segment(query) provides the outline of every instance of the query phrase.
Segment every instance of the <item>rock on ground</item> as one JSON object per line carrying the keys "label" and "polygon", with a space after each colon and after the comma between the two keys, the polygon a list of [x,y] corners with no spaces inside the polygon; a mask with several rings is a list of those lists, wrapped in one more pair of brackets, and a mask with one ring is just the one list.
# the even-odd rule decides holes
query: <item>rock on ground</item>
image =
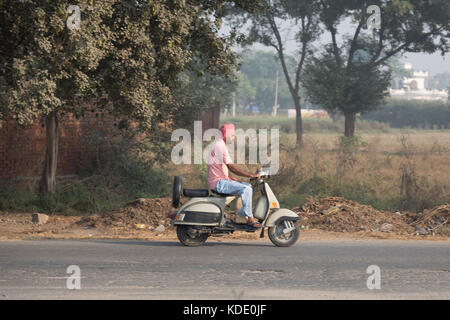
{"label": "rock on ground", "polygon": [[32,216],[32,222],[38,224],[44,224],[48,222],[49,216],[44,214],[37,213],[33,213]]}

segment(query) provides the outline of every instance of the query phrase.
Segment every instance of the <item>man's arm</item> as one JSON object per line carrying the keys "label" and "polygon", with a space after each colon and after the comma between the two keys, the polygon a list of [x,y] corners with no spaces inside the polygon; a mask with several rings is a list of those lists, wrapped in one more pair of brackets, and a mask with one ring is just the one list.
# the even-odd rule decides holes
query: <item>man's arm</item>
{"label": "man's arm", "polygon": [[228,169],[235,174],[243,177],[252,178],[258,178],[260,177],[259,174],[253,175],[255,174],[250,174],[246,172],[239,169],[235,164],[230,163],[228,164],[227,165]]}

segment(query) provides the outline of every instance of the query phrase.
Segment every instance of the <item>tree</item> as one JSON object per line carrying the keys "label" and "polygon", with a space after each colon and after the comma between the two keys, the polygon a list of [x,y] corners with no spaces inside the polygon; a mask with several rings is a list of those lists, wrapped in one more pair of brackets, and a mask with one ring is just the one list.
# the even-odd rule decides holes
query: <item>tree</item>
{"label": "tree", "polygon": [[239,81],[238,86],[236,90],[236,98],[239,104],[244,105],[244,106],[250,103],[256,99],[257,88],[252,85],[252,83],[245,72],[240,71],[239,74]]}
{"label": "tree", "polygon": [[[321,58],[314,60],[317,64],[325,60],[332,70],[337,70],[337,75],[323,74],[321,79],[314,76],[309,77],[309,87],[311,98],[317,101],[328,101],[326,107],[332,109],[338,109],[344,113],[346,125],[345,136],[353,136],[355,125],[355,115],[360,112],[364,112],[373,108],[374,103],[368,101],[363,95],[368,95],[375,99],[381,99],[385,88],[384,82],[387,78],[387,73],[383,71],[392,57],[407,52],[424,52],[431,53],[439,50],[444,55],[450,48],[448,41],[450,34],[450,3],[445,0],[427,1],[419,0],[399,1],[386,1],[382,0],[372,1],[347,0],[343,1],[323,0],[320,3],[320,19],[330,36],[331,40]],[[369,32],[364,32],[369,16],[366,11],[369,5],[377,5],[381,10],[381,19],[379,29],[374,28]],[[339,23],[348,18],[355,22],[356,27],[352,35],[345,35],[343,43],[339,44],[337,37]],[[355,82],[355,77],[363,83],[374,87],[372,91]],[[334,102],[324,96],[328,93],[341,98]],[[317,65],[316,76],[320,75],[322,67]],[[343,94],[350,94],[347,98],[342,97]],[[355,101],[349,101],[353,96]],[[323,90],[316,90],[321,86]],[[334,63],[329,59],[334,58]],[[315,71],[313,67],[309,71]]]}
{"label": "tree", "polygon": [[[179,81],[178,76],[195,57],[211,72],[226,75],[232,74],[236,56],[230,51],[235,39],[233,35],[218,37],[218,31],[222,17],[227,13],[222,7],[222,1],[179,0],[165,1],[129,1],[111,0],[99,1],[81,0],[70,2],[80,7],[81,17],[80,29],[66,27],[69,16],[73,18],[73,12],[68,12],[69,1],[58,0],[46,1],[29,0],[25,1],[3,0],[0,5],[0,119],[12,119],[21,125],[26,125],[42,118],[46,126],[47,142],[44,168],[40,186],[42,193],[55,190],[58,149],[58,119],[68,113],[81,117],[84,113],[84,104],[93,102],[100,109],[121,118],[136,121],[143,130],[158,132],[157,124],[174,118],[182,106],[172,94]],[[247,4],[237,1],[236,7],[246,8]]]}
{"label": "tree", "polygon": [[357,113],[363,111],[369,111],[375,109],[387,94],[387,89],[390,83],[390,71],[379,68],[370,68],[363,63],[359,64],[353,64],[350,69],[343,63],[344,59],[336,60],[331,48],[330,48],[321,56],[316,58],[312,58],[305,68],[304,84],[309,98],[313,103],[320,105],[332,113],[339,111],[343,113],[345,117],[345,137],[352,137],[355,130],[355,118]]}
{"label": "tree", "polygon": [[236,89],[238,80],[236,74],[226,77],[220,74],[216,74],[209,72],[205,66],[199,63],[191,62],[189,68],[184,71],[178,78],[177,85],[173,92],[174,97],[179,101],[179,106],[178,111],[174,119],[177,124],[185,126],[192,126],[193,120],[195,120],[201,112],[213,107],[217,106],[221,108],[231,104],[232,94]]}
{"label": "tree", "polygon": [[[240,80],[238,88],[237,97],[238,102],[242,105],[246,105],[253,102],[265,111],[270,113],[274,102],[276,74],[278,72],[282,75],[282,70],[275,53],[260,51],[251,51],[243,54],[241,63],[240,74]],[[279,82],[278,102],[283,108],[292,105],[292,99],[286,82],[283,76]],[[290,56],[286,56],[288,68],[295,67],[295,60]]]}
{"label": "tree", "polygon": [[[318,20],[318,1],[288,0],[265,1],[261,11],[240,14],[245,18],[235,21],[246,23],[250,21],[249,43],[258,42],[270,47],[274,48],[278,56],[296,111],[296,141],[299,146],[302,142],[302,138],[303,134],[301,112],[301,87],[300,83],[302,70],[307,56],[312,52],[312,44],[320,34],[320,30]],[[295,56],[295,66],[293,69],[289,68],[286,56],[285,39],[283,39],[283,34],[281,26],[281,20],[285,24],[290,26],[294,29],[295,33],[294,37],[299,49]]]}
{"label": "tree", "polygon": [[431,78],[431,87],[435,89],[446,90],[449,88],[450,88],[450,72],[442,72],[444,73],[439,73],[435,75]]}
{"label": "tree", "polygon": [[404,64],[401,60],[402,56],[401,58],[399,55],[394,55],[388,60],[387,61],[387,65],[391,72],[392,77],[395,78],[412,77],[413,75],[413,70],[411,69],[407,69]]}

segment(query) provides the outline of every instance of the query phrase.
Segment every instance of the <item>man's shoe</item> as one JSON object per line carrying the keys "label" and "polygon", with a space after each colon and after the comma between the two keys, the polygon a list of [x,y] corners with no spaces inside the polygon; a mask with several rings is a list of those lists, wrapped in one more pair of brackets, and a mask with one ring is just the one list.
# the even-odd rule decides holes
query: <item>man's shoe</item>
{"label": "man's shoe", "polygon": [[261,228],[263,227],[261,223],[257,220],[254,218],[249,218],[247,222],[247,224],[253,227],[259,229],[257,228]]}

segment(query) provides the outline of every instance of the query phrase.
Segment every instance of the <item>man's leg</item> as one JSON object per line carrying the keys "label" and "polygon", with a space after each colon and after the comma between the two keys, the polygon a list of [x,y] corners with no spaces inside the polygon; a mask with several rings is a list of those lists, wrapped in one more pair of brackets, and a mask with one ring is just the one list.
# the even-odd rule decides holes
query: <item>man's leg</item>
{"label": "man's leg", "polygon": [[250,184],[242,182],[235,181],[233,180],[223,179],[218,181],[215,189],[220,193],[233,194],[241,197],[242,201],[242,207],[238,213],[245,216],[251,218],[253,217],[252,210],[252,189]]}

